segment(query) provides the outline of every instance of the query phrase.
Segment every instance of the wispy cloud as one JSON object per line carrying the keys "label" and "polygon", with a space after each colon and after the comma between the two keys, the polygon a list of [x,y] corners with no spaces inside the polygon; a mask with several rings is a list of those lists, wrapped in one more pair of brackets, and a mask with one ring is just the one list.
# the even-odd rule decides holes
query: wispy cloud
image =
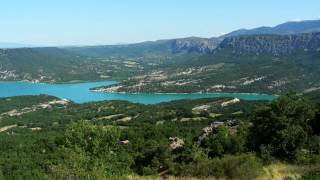
{"label": "wispy cloud", "polygon": [[222,36],[228,33],[224,32],[221,32],[217,34],[219,35],[217,36]]}
{"label": "wispy cloud", "polygon": [[300,18],[295,18],[290,21],[295,22],[299,22],[303,20]]}

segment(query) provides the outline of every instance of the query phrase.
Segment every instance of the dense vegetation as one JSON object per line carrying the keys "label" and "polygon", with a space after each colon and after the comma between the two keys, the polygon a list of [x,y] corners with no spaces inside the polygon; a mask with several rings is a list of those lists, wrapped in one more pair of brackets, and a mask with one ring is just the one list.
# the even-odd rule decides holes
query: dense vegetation
{"label": "dense vegetation", "polygon": [[251,179],[267,176],[266,170],[279,162],[302,168],[296,172],[286,174],[287,178],[297,172],[305,179],[319,177],[320,157],[320,115],[318,101],[310,101],[304,97],[290,93],[271,102],[259,102],[245,101],[227,106],[220,105],[231,99],[208,99],[176,101],[154,105],[146,105],[136,104],[120,101],[111,101],[82,104],[75,104],[71,102],[65,106],[57,105],[16,116],[9,116],[3,113],[9,111],[13,108],[18,110],[41,103],[54,100],[52,96],[33,96],[4,98],[0,100],[0,128],[12,125],[17,125],[0,132],[0,178],[9,179],[121,179],[133,177],[148,176],[153,178],[171,176],[208,178]]}

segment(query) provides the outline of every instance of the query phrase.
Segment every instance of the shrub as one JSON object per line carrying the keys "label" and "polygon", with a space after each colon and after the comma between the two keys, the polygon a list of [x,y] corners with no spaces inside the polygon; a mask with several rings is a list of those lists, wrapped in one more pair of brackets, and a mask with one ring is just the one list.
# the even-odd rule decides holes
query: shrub
{"label": "shrub", "polygon": [[319,180],[320,178],[320,170],[318,169],[316,170],[315,170],[304,175],[299,179],[301,180]]}
{"label": "shrub", "polygon": [[207,158],[198,159],[198,161],[194,163],[189,164],[183,171],[185,176],[208,177],[212,177],[232,179],[253,179],[261,174],[262,170],[262,165],[260,161],[252,154],[243,154],[235,156],[233,155],[228,155],[222,158],[206,159]]}
{"label": "shrub", "polygon": [[271,163],[271,162],[273,159],[271,155],[272,151],[272,147],[270,145],[264,146],[266,145],[261,145],[260,148],[260,154],[259,154],[261,159],[262,159],[264,163],[268,164]]}
{"label": "shrub", "polygon": [[63,178],[80,179],[107,179],[107,177],[118,175],[122,175],[128,173],[131,162],[127,153],[123,153],[122,149],[118,145],[120,134],[119,130],[115,128],[105,128],[93,125],[85,121],[81,121],[76,123],[71,123],[66,130],[64,137],[64,141],[62,146],[60,146],[57,152],[57,156],[60,156],[59,161],[56,165],[51,165],[52,172],[52,176],[57,179]]}

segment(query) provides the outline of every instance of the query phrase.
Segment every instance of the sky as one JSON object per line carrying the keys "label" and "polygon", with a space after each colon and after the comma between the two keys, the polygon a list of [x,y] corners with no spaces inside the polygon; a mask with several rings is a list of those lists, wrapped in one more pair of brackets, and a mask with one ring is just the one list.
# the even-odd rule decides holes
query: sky
{"label": "sky", "polygon": [[274,26],[281,23],[294,20],[303,20],[320,19],[320,0],[0,0],[0,42],[9,42],[38,45],[54,46],[75,45],[94,45],[128,43],[147,41],[152,40],[176,38],[193,36],[206,37],[215,37],[234,30],[242,28],[252,28],[260,26]]}

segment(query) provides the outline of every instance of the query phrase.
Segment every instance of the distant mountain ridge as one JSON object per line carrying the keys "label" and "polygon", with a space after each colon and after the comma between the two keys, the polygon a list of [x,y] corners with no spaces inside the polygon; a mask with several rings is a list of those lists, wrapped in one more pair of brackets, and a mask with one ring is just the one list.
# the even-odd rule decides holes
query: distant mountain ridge
{"label": "distant mountain ridge", "polygon": [[237,30],[223,36],[215,38],[200,38],[194,37],[188,38],[176,39],[172,45],[173,49],[173,52],[178,53],[183,51],[192,52],[196,52],[205,54],[214,52],[215,48],[230,48],[238,52],[259,53],[265,53],[275,55],[291,54],[294,50],[317,50],[320,46],[320,20],[309,20],[305,21],[288,22],[272,27],[260,27],[249,30],[243,29]]}
{"label": "distant mountain ridge", "polygon": [[0,48],[4,49],[13,48],[22,48],[31,47],[35,47],[35,46],[28,44],[15,43],[7,42],[0,42]]}
{"label": "distant mountain ridge", "polygon": [[[287,35],[304,34],[318,32],[320,32],[320,20],[307,20],[309,21],[292,22],[288,22],[278,25],[274,27],[260,27],[253,29],[249,30],[243,29],[237,30],[225,35],[219,37],[207,38],[193,37],[181,38],[165,40],[151,41],[133,44],[121,45],[95,46],[87,47],[90,52],[86,52],[86,47],[74,48],[72,49],[81,53],[81,51],[88,53],[94,52],[95,55],[112,55],[121,53],[125,52],[130,51],[136,52],[136,55],[141,55],[144,53],[156,52],[159,53],[183,53],[181,52],[194,53],[209,54],[214,52],[217,47],[224,47],[226,42],[222,41],[226,38],[246,36],[241,38],[242,40],[242,44],[244,43],[243,39],[246,38],[252,39],[252,36],[257,36],[256,40],[263,39],[260,43],[272,44],[272,42],[268,42],[268,40],[272,41],[277,44],[277,41],[273,41],[271,36],[267,36],[270,38],[258,38],[258,36],[265,35]],[[289,51],[289,49],[295,49],[290,47],[278,46],[279,48],[283,47],[284,49],[279,51],[284,52]],[[272,53],[277,53],[274,49]],[[228,42],[233,39],[227,39]],[[259,47],[255,45],[254,49]],[[296,36],[291,36],[292,39]],[[287,43],[288,46],[292,43]],[[275,36],[274,36],[274,38],[280,38]],[[307,37],[305,34],[303,37]],[[289,37],[283,37],[286,38],[291,38]],[[224,44],[220,45],[221,42]],[[232,42],[236,43],[237,41]],[[235,44],[232,46],[235,47]],[[250,38],[247,36],[251,36]]]}
{"label": "distant mountain ridge", "polygon": [[[193,52],[205,54],[212,53],[220,44],[225,38],[242,36],[255,35],[289,35],[305,33],[320,32],[320,20],[309,20],[305,21],[293,22],[288,22],[278,25],[274,27],[260,27],[252,29],[240,29],[219,37],[208,38],[192,37],[172,39],[165,40],[151,41],[144,42],[140,43],[120,45],[80,46],[81,47],[62,47],[83,55],[84,54],[92,56],[99,56],[103,55],[105,56],[114,55],[114,54],[118,55],[124,52],[125,54],[140,56],[147,53],[154,52],[158,54],[167,53],[180,53],[182,52],[193,53]],[[13,48],[30,47],[34,47],[31,45],[11,43],[0,43],[0,48]]]}
{"label": "distant mountain ridge", "polygon": [[223,36],[224,37],[228,37],[246,35],[251,35],[272,34],[280,34],[278,35],[291,34],[306,33],[315,32],[319,32],[320,30],[320,20],[308,20],[304,21],[293,21],[280,24],[274,27],[260,27],[252,29],[240,29],[229,33]]}

